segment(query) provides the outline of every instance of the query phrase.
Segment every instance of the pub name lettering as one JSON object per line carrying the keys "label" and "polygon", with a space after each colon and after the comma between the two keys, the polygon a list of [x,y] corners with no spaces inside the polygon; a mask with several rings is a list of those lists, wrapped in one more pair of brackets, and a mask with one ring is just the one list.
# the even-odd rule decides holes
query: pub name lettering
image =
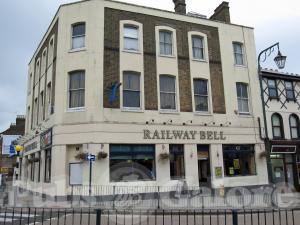
{"label": "pub name lettering", "polygon": [[198,139],[203,140],[226,140],[226,137],[222,131],[192,131],[172,130],[157,130],[153,131],[147,130],[143,130],[144,135],[144,139],[151,139],[172,140],[194,140]]}

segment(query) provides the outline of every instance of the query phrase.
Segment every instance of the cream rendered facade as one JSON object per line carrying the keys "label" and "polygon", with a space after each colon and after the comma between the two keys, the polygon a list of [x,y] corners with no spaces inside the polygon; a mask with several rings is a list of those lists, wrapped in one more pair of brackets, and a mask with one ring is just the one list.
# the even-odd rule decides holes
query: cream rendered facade
{"label": "cream rendered facade", "polygon": [[[254,37],[253,29],[247,27],[195,17],[107,0],[89,0],[61,6],[41,43],[43,43],[54,25],[58,20],[58,27],[56,37],[57,44],[54,113],[38,121],[38,125],[31,127],[31,114],[33,94],[38,97],[43,89],[46,94],[46,86],[41,85],[39,92],[29,91],[27,102],[28,111],[26,129],[23,144],[26,150],[23,154],[22,172],[19,186],[31,191],[54,196],[64,196],[69,194],[69,164],[79,162],[74,158],[78,151],[88,152],[96,155],[100,150],[108,153],[108,158],[97,160],[93,163],[92,185],[115,186],[170,186],[177,185],[178,181],[170,179],[170,164],[168,160],[160,160],[160,154],[169,151],[169,144],[184,144],[185,178],[188,186],[199,186],[198,171],[197,144],[208,144],[210,153],[211,185],[214,188],[256,185],[264,185],[268,183],[266,160],[259,157],[260,153],[265,151],[264,142],[260,139],[257,118],[262,116]],[[140,51],[133,53],[120,49],[120,80],[122,80],[122,70],[139,71],[141,75],[141,108],[137,110],[132,110],[120,107],[120,109],[104,108],[103,95],[105,91],[103,87],[104,61],[104,15],[105,8],[115,9],[214,27],[218,29],[222,63],[224,94],[226,110],[225,114],[213,113],[207,44],[204,50],[205,54],[204,60],[199,62],[190,58],[190,69],[191,77],[204,78],[208,79],[209,113],[187,112],[180,112],[180,104],[179,89],[177,84],[177,110],[170,112],[159,110],[145,110],[143,86],[144,82],[143,34],[139,41]],[[122,182],[110,182],[110,168],[109,153],[111,144],[155,144],[155,155],[156,179],[152,181]],[[256,175],[231,177],[225,176],[222,144],[254,144],[255,153]],[[69,71],[85,70],[85,107],[77,110],[68,108],[68,77]],[[216,132],[223,132],[224,139],[200,139],[198,135],[193,139],[145,139],[145,130],[149,130],[151,134],[156,131],[169,130]],[[172,74],[176,77],[178,85],[178,61],[176,44],[173,57],[164,57],[159,54],[159,39],[157,34],[159,27],[156,27],[156,48],[157,74]],[[45,183],[43,178],[45,173],[45,155],[44,150],[40,150],[40,132],[52,128],[51,183]],[[71,26],[79,22],[86,22],[85,48],[75,51],[71,50]],[[250,115],[240,115],[237,111],[238,106],[236,88],[236,82],[248,84]],[[41,151],[40,166],[40,181],[30,181],[30,169],[26,160]],[[245,66],[234,65],[233,42],[243,43]],[[89,185],[89,162],[83,162],[83,185]],[[36,63],[35,56],[40,49],[40,45],[29,65],[29,74],[33,74]],[[133,21],[120,21],[120,25],[127,23],[138,25],[140,34],[143,32],[143,25]],[[223,169],[221,177],[216,177],[216,170],[219,166]],[[191,45],[191,36],[195,32],[189,32],[188,38]],[[172,27],[160,27],[167,30],[172,30]],[[48,70],[50,75],[52,70],[51,64]],[[124,44],[120,37],[120,46]],[[121,34],[123,26],[119,26]],[[29,83],[29,89],[34,85]],[[122,99],[122,90],[119,97]],[[176,34],[172,37],[176,40]]]}

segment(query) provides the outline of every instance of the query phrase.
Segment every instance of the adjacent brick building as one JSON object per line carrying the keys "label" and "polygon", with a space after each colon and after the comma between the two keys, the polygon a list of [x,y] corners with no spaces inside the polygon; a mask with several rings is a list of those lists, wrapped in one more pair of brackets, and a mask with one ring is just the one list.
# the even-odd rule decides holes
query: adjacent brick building
{"label": "adjacent brick building", "polygon": [[7,179],[10,180],[12,179],[14,169],[14,165],[16,162],[16,157],[10,157],[9,152],[8,154],[7,150],[2,149],[3,147],[3,143],[5,140],[5,138],[9,138],[9,140],[14,139],[14,137],[23,136],[25,131],[25,116],[17,116],[16,121],[16,122],[11,124],[9,128],[4,131],[0,133],[0,173],[4,175],[1,176],[6,176]]}

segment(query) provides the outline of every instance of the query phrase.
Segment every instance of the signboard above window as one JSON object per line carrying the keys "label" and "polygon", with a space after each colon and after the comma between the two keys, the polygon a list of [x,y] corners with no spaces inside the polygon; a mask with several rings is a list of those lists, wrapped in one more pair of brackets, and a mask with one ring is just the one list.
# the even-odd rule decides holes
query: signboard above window
{"label": "signboard above window", "polygon": [[273,145],[271,151],[271,153],[275,153],[288,154],[295,154],[296,152],[296,146],[291,146],[277,145]]}
{"label": "signboard above window", "polygon": [[41,138],[40,143],[41,149],[45,149],[51,146],[52,144],[52,128],[48,130],[42,134],[41,133]]}

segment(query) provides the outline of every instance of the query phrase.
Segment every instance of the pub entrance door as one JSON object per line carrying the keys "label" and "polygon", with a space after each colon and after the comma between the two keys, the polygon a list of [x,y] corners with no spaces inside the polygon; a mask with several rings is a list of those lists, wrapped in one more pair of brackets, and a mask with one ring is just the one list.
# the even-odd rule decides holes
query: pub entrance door
{"label": "pub entrance door", "polygon": [[197,145],[198,165],[198,166],[199,186],[203,186],[210,187],[211,185],[211,177],[210,160],[209,145]]}

